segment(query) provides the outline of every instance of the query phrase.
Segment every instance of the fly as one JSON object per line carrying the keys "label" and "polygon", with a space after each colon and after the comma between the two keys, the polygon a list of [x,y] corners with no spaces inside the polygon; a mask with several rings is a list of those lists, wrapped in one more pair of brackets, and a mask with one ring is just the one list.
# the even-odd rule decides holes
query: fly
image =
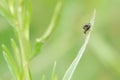
{"label": "fly", "polygon": [[87,25],[86,23],[83,27],[84,31],[84,34],[86,34],[86,32],[90,29],[91,25],[89,22]]}

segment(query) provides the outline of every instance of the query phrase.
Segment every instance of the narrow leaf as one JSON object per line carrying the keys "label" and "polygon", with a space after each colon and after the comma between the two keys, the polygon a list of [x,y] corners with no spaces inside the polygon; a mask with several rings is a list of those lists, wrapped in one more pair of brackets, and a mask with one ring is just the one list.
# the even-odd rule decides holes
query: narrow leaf
{"label": "narrow leaf", "polygon": [[29,69],[29,80],[32,80],[32,76],[30,71],[30,67]]}
{"label": "narrow leaf", "polygon": [[11,39],[11,43],[14,54],[16,62],[20,70],[22,66],[21,60],[21,57],[19,49],[15,41],[13,40],[15,39]]}
{"label": "narrow leaf", "polygon": [[13,22],[13,17],[10,13],[8,9],[0,4],[0,15],[4,17],[8,22],[9,24],[13,26],[12,20]]}
{"label": "narrow leaf", "polygon": [[58,15],[59,15],[62,5],[61,1],[60,3],[59,1],[58,4],[56,6],[52,19],[48,27],[48,28],[43,35],[44,36],[39,37],[41,38],[36,39],[35,45],[33,50],[34,50],[31,57],[32,58],[37,55],[38,55],[40,51],[43,44],[44,44],[51,34],[52,33],[56,23]]}
{"label": "narrow leaf", "polygon": [[94,10],[93,16],[90,22],[91,26],[90,31],[89,30],[88,34],[86,34],[85,42],[84,43],[80,49],[77,56],[76,57],[70,66],[65,73],[65,74],[62,80],[71,80],[73,74],[82,56],[88,43],[90,36],[94,23],[96,11]]}
{"label": "narrow leaf", "polygon": [[9,21],[12,20],[12,16],[7,9],[3,7],[0,5],[0,15],[4,17]]}
{"label": "narrow leaf", "polygon": [[31,55],[30,58],[31,60],[34,56],[38,55],[38,54],[41,50],[41,48],[43,44],[43,43],[36,40],[36,42],[34,46],[34,50]]}
{"label": "narrow leaf", "polygon": [[13,75],[13,77],[19,80],[19,74],[17,68],[17,67],[13,58],[13,57],[8,49],[5,45],[2,45],[3,51],[3,55],[8,65],[8,67],[10,70],[10,71]]}
{"label": "narrow leaf", "polygon": [[23,30],[23,34],[24,33],[26,38],[29,40],[29,26],[30,22],[31,18],[30,20],[31,16],[31,12],[32,14],[31,7],[31,1],[29,0],[24,0],[23,2],[22,0],[21,6],[22,10],[21,15],[22,22],[23,28],[22,26]]}
{"label": "narrow leaf", "polygon": [[54,64],[51,76],[51,80],[57,80],[57,77],[55,73],[56,67],[56,62],[54,62]]}
{"label": "narrow leaf", "polygon": [[26,3],[27,7],[26,15],[27,17],[29,23],[30,21],[32,10],[31,0],[27,0],[27,5]]}
{"label": "narrow leaf", "polygon": [[61,9],[62,5],[61,1],[60,3],[59,1],[55,9],[55,11],[53,15],[52,19],[48,27],[48,28],[42,37],[41,36],[38,40],[41,42],[45,41],[47,38],[48,40],[48,38],[51,34],[55,26],[56,21]]}

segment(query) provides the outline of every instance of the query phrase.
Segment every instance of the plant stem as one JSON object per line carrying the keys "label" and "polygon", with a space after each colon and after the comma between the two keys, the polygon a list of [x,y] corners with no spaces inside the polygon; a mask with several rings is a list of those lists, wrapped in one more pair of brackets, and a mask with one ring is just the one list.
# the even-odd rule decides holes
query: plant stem
{"label": "plant stem", "polygon": [[26,54],[30,53],[30,49],[31,51],[29,44],[29,40],[27,40],[22,32],[22,30],[19,30],[18,33],[19,41],[21,52],[22,62],[24,77],[23,75],[24,80],[31,80],[30,77],[30,73],[28,63],[27,55]]}
{"label": "plant stem", "polygon": [[[31,54],[31,48],[30,43],[29,39],[30,41],[29,36],[29,25],[24,25],[24,21],[23,17],[28,18],[24,16],[23,15],[23,6],[22,8],[21,3],[18,3],[19,7],[18,5],[17,18],[17,24],[15,26],[17,30],[18,39],[20,47],[21,56],[22,60],[21,58],[22,66],[22,71],[21,76],[22,74],[22,80],[31,80],[29,68],[28,62],[29,64],[28,55],[29,54]],[[23,28],[27,27],[27,31],[25,31],[25,29]]]}

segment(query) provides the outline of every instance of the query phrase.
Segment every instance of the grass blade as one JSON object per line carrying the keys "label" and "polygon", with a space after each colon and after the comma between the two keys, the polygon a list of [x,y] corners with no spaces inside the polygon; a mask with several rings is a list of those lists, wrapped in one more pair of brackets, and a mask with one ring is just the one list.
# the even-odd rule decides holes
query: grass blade
{"label": "grass blade", "polygon": [[64,78],[63,76],[63,80],[71,80],[73,74],[82,56],[88,43],[90,37],[91,31],[93,27],[95,18],[96,11],[94,10],[93,16],[90,22],[91,26],[90,31],[89,30],[88,34],[86,34],[85,42],[84,43],[80,49],[77,56],[76,57],[70,66],[65,73]]}

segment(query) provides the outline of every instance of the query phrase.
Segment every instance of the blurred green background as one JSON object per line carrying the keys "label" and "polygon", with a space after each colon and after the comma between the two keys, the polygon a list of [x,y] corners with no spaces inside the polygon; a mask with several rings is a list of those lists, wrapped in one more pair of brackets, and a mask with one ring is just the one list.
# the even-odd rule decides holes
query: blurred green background
{"label": "blurred green background", "polygon": [[[120,80],[120,27],[120,0],[62,0],[63,6],[62,4],[62,9],[60,13],[59,18],[57,22],[54,30],[52,34],[49,39],[43,47],[41,53],[30,62],[30,67],[33,79],[34,80],[40,80],[43,74],[47,77],[47,80],[50,78],[54,62],[56,61],[57,62],[56,73],[59,80],[62,78],[65,72],[76,56],[78,52],[79,49],[83,43],[85,35],[84,36],[82,26],[86,23],[91,19],[94,8],[96,8],[97,13],[96,15],[95,24],[89,43],[81,60],[72,78],[72,80]],[[30,30],[31,44],[33,45],[36,38],[40,37],[44,32],[47,28],[50,22],[56,5],[58,1],[59,0],[32,0],[32,16]],[[10,38],[13,37],[14,39],[14,34],[13,29],[7,22],[4,18],[0,16],[0,45],[4,44],[10,47]],[[6,63],[2,55],[2,49],[0,46],[0,80],[11,80],[11,75],[9,71]]]}

